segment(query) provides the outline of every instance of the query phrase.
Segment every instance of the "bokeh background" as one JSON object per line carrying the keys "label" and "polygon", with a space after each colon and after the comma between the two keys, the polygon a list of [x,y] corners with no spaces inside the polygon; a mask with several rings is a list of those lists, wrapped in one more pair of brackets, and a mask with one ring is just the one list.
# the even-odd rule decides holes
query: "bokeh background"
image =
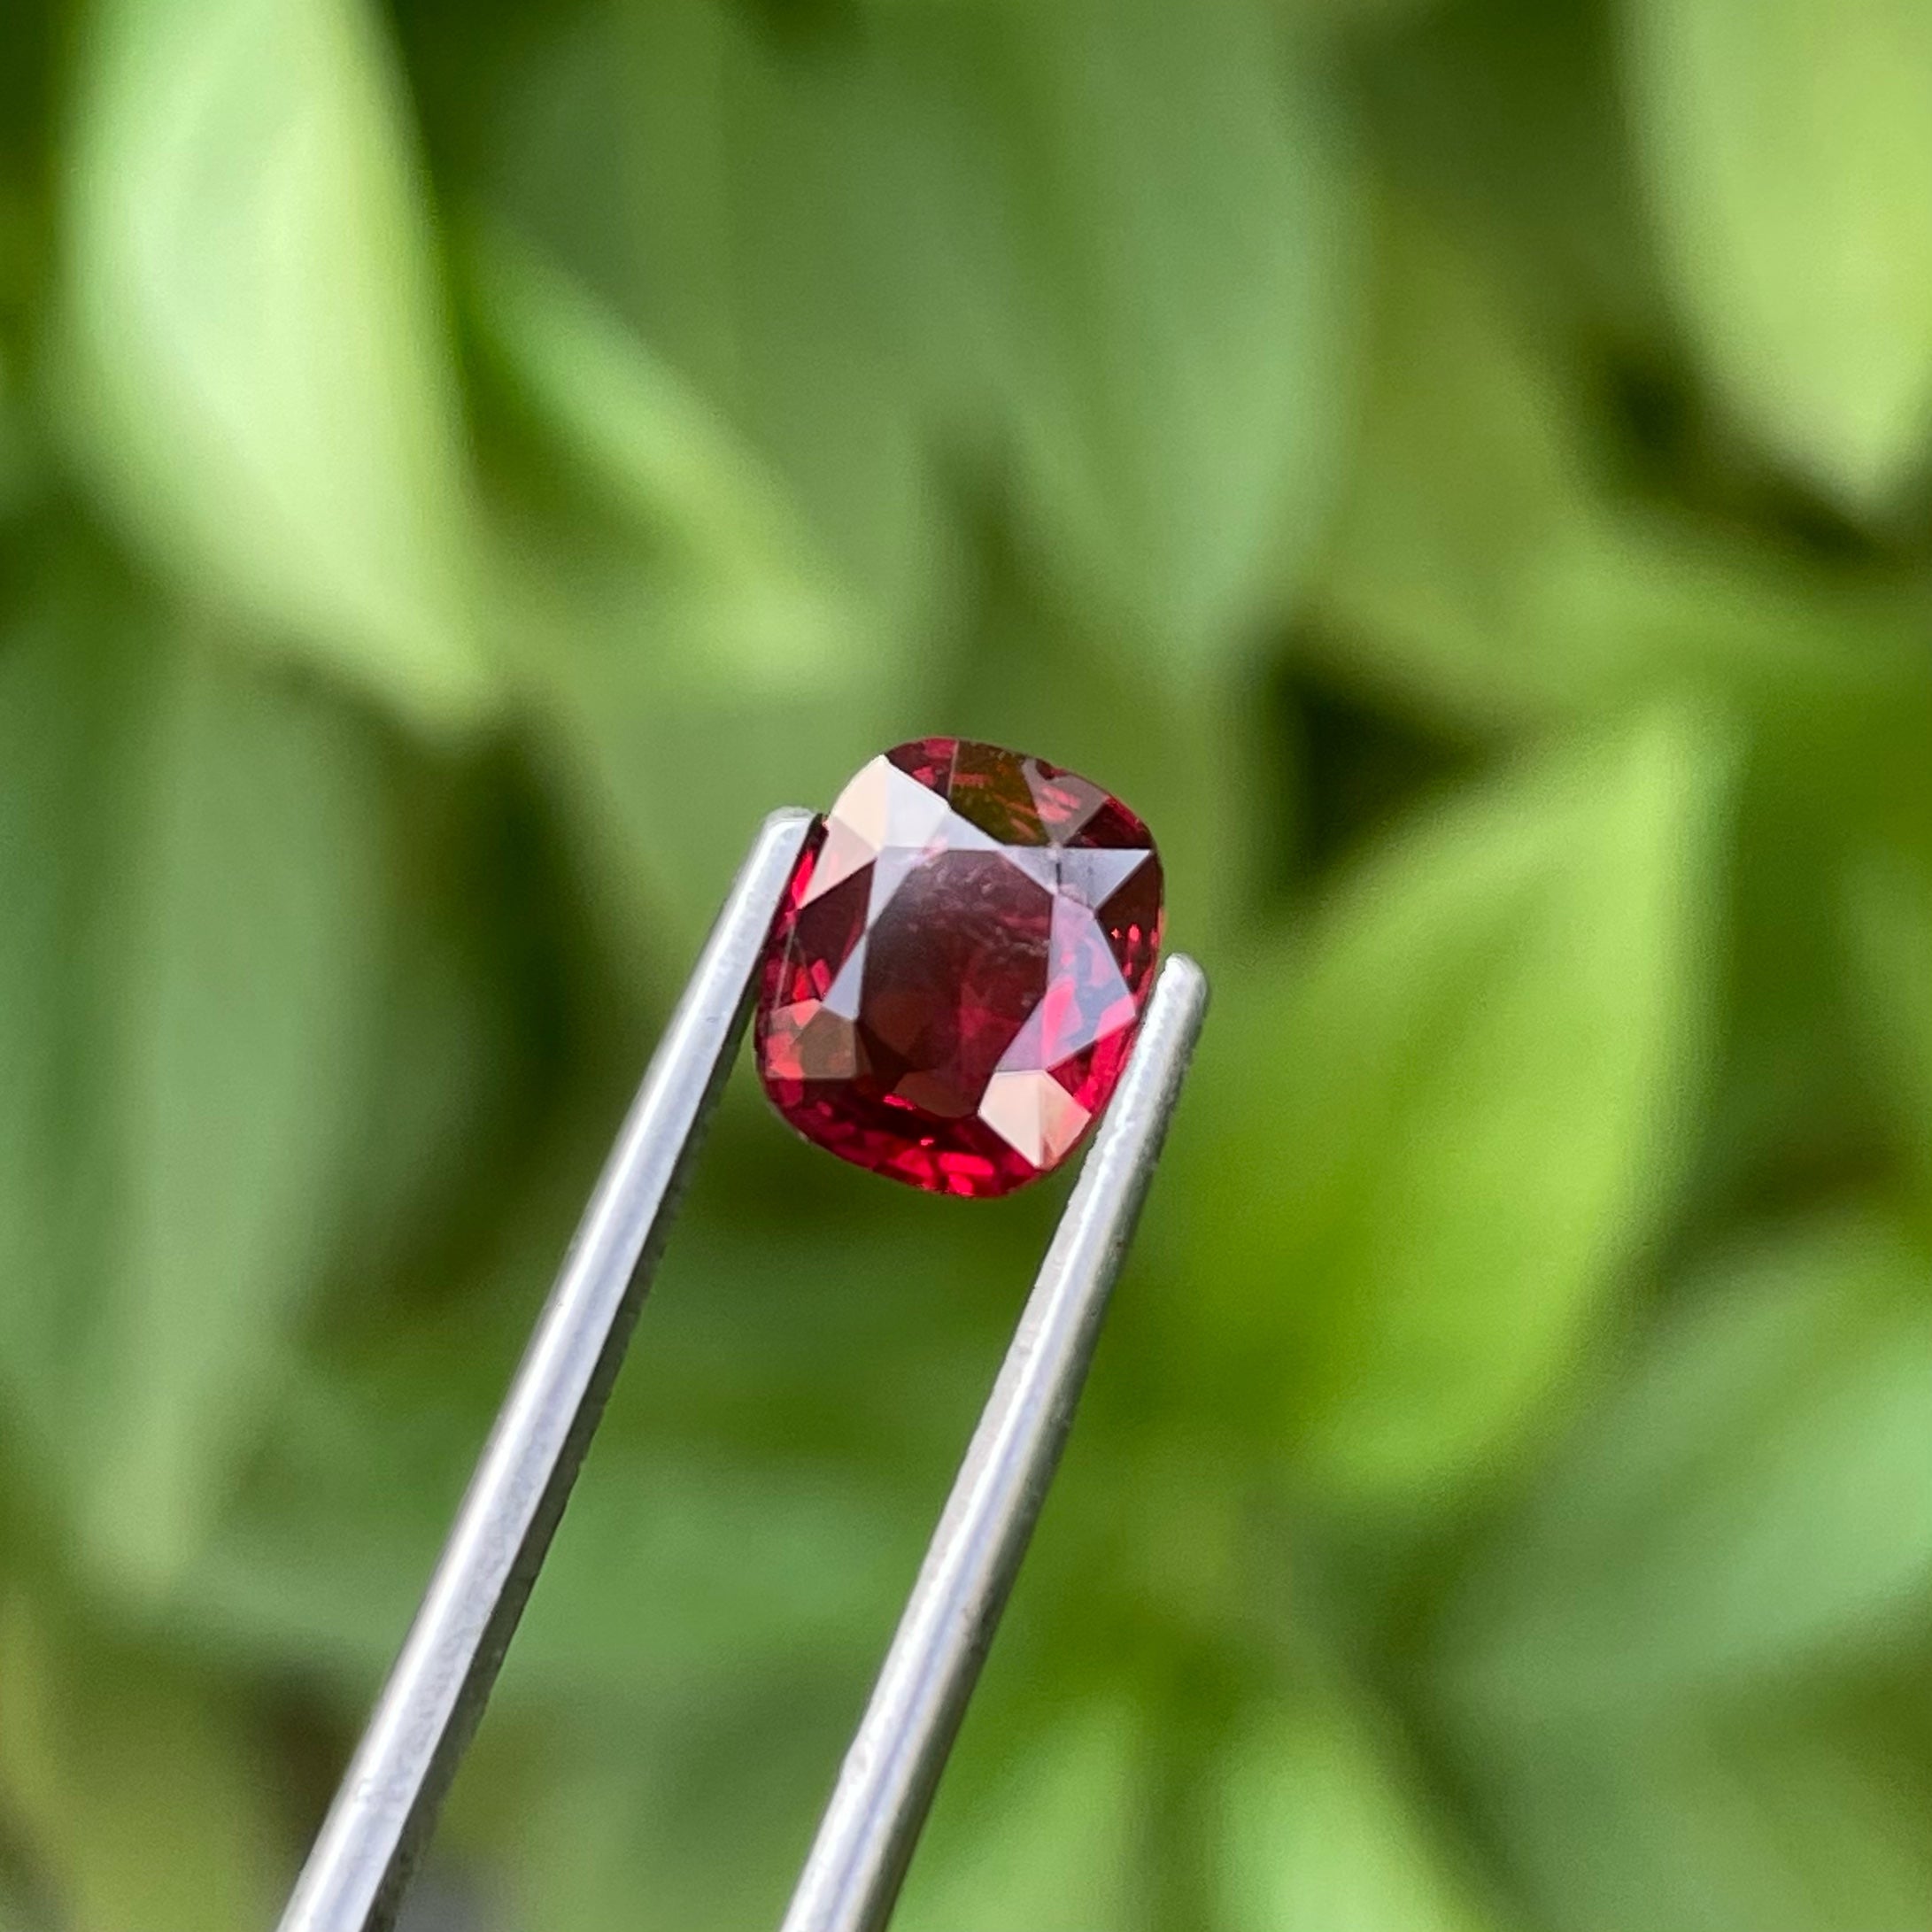
{"label": "bokeh background", "polygon": [[[11,1932],[236,1932],[269,1925],[386,1663],[646,1051],[752,827],[777,802],[821,803],[874,750],[931,730],[990,737],[1090,773],[1148,816],[1168,859],[1172,932],[1216,977],[1209,1035],[1063,1474],[901,1910],[905,1932],[1926,1932],[1932,1896],[1932,4],[1894,0],[5,0],[0,6],[0,1922]],[[990,1205],[916,1198],[793,1143],[740,1078],[414,1905],[417,1932],[724,1932],[775,1918],[1065,1185]]]}

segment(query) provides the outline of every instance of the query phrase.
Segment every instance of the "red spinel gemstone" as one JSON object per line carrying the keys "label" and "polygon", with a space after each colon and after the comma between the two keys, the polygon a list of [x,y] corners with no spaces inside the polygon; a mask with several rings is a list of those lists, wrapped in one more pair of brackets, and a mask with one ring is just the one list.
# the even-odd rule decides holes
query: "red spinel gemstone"
{"label": "red spinel gemstone", "polygon": [[1150,985],[1162,931],[1162,867],[1143,823],[1099,786],[1058,768],[987,745],[942,738],[908,743],[870,761],[809,834],[768,947],[754,1039],[761,1078],[777,1110],[803,1135],[846,1160],[931,1191],[973,1196],[1001,1195],[1060,1163],[1108,1101],[1120,1076]]}

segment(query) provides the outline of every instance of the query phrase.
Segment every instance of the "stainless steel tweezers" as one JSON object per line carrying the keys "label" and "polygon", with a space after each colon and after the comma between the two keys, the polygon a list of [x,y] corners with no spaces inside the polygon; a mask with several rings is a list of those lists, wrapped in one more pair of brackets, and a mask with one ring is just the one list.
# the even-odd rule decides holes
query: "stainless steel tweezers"
{"label": "stainless steel tweezers", "polygon": [[[647,1070],[487,1442],[424,1598],[282,1919],[280,1932],[381,1932],[390,1926],[410,1870],[479,1718],[595,1428],[662,1248],[675,1208],[743,1030],[761,953],[812,815],[787,808],[771,815],[757,836]],[[886,1924],[943,1767],[1048,1487],[1204,1013],[1207,980],[1191,959],[1172,954],[1161,969],[1131,1057],[1084,1163],[939,1524],[783,1923],[783,1932],[877,1932]]]}

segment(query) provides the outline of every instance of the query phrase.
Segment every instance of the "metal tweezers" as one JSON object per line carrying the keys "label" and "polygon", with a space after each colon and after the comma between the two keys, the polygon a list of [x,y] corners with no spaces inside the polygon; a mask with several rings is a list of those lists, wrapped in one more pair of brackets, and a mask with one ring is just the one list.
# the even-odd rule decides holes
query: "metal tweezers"
{"label": "metal tweezers", "polygon": [[[481,1457],[430,1584],[281,1920],[280,1932],[384,1932],[478,1719],[588,1447],[661,1254],[671,1217],[743,1031],[761,954],[813,815],[790,808],[772,814],[757,835],[641,1084]],[[877,1932],[887,1923],[925,1816],[1055,1467],[1205,1010],[1206,977],[1191,959],[1171,954],[1161,970],[1125,1070],[1091,1146],[962,1465],[783,1922],[783,1932]]]}

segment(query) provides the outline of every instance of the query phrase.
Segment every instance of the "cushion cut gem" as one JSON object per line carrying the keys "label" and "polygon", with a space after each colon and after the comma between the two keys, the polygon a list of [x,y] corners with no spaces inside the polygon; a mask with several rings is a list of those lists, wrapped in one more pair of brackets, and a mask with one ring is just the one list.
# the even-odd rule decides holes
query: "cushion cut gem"
{"label": "cushion cut gem", "polygon": [[931,1191],[978,1196],[1004,1194],[1057,1165],[1078,1143],[1117,1084],[1149,987],[1162,933],[1162,869],[1145,825],[1107,792],[1070,772],[988,745],[933,738],[899,746],[865,765],[814,828],[794,871],[767,952],[754,1039],[761,1078],[777,1110],[802,1134],[847,1160]]}

